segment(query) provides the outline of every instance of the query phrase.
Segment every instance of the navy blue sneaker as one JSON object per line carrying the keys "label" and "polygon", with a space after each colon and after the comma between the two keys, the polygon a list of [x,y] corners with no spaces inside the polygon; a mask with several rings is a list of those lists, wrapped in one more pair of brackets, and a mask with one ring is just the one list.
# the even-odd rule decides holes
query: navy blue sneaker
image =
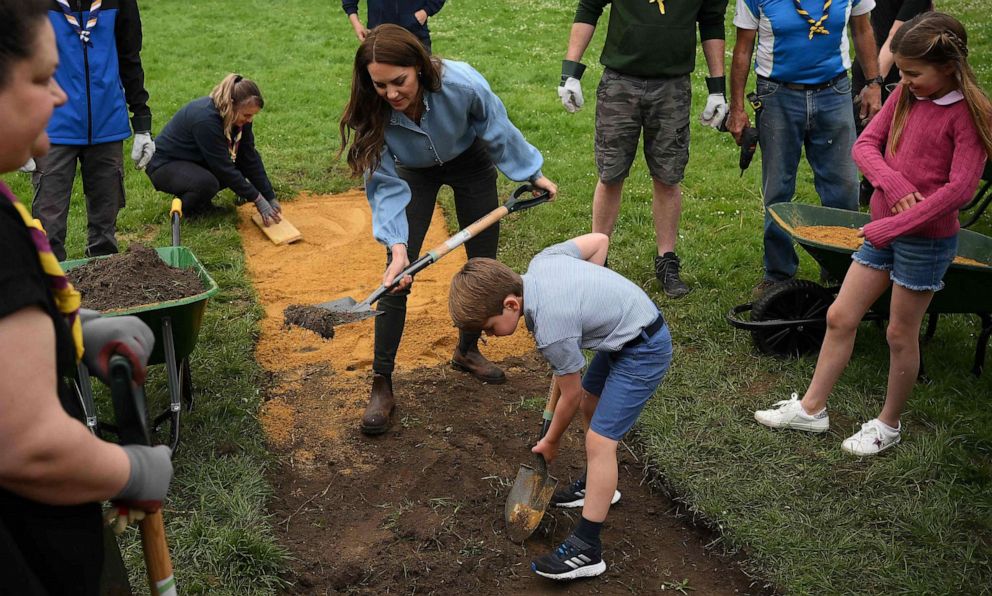
{"label": "navy blue sneaker", "polygon": [[[569,508],[584,507],[585,487],[585,478],[583,477],[572,483],[568,488],[556,492],[552,497],[550,503],[556,507]],[[616,490],[611,500],[611,505],[617,503],[620,499],[621,493]]]}
{"label": "navy blue sneaker", "polygon": [[602,574],[606,569],[606,565],[601,556],[601,548],[592,546],[572,534],[554,551],[541,557],[532,562],[532,570],[540,576],[556,580],[570,580],[585,577],[593,577]]}

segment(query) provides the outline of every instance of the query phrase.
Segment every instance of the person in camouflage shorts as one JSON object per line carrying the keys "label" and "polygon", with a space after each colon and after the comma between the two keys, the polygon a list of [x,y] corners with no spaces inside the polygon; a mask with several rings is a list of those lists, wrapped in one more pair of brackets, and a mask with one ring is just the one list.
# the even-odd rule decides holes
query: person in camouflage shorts
{"label": "person in camouflage shorts", "polygon": [[635,157],[640,136],[644,136],[644,154],[653,183],[653,211],[657,245],[655,272],[663,292],[674,299],[690,293],[690,288],[680,277],[681,262],[675,251],[681,208],[680,185],[688,159],[691,88],[690,75],[695,65],[697,25],[710,76],[706,79],[709,95],[700,119],[702,124],[719,130],[727,113],[724,73],[724,22],[727,0],[693,0],[667,4],[662,0],[579,0],[558,91],[565,109],[573,113],[583,106],[580,79],[586,67],[580,61],[595,31],[596,24],[607,3],[612,5],[607,36],[600,60],[605,69],[597,91],[595,154],[599,179],[593,197],[593,232],[612,234],[618,216],[623,185]]}

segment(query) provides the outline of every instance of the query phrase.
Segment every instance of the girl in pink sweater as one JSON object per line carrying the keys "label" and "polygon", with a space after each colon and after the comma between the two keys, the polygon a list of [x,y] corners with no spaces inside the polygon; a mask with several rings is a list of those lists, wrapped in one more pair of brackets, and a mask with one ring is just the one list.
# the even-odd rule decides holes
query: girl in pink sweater
{"label": "girl in pink sweater", "polygon": [[756,421],[767,426],[818,432],[828,431],[827,398],[850,359],[858,325],[868,309],[887,289],[892,288],[887,339],[891,351],[886,399],[880,414],[842,443],[843,450],[859,456],[872,455],[900,442],[900,417],[919,373],[919,326],[935,292],[943,288],[942,278],[957,252],[958,209],[968,202],[976,191],[987,155],[992,157],[992,103],[979,87],[967,60],[967,36],[962,24],[949,15],[929,11],[906,22],[896,33],[890,43],[902,80],[853,147],[853,156],[860,169],[876,189],[870,200],[872,221],[858,233],[865,238],[827,315],[827,331],[812,380],[801,401],[794,392],[791,399],[755,413]]}

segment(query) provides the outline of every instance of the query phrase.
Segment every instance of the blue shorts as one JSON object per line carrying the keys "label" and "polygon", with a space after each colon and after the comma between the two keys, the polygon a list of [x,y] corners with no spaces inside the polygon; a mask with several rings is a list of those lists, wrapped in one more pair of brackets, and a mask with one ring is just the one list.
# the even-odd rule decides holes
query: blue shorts
{"label": "blue shorts", "polygon": [[890,272],[890,279],[895,284],[913,291],[940,291],[944,286],[943,277],[956,255],[958,239],[956,235],[946,238],[930,238],[910,236],[897,237],[887,248],[876,248],[866,238],[860,249],[851,256],[854,261],[869,268]]}
{"label": "blue shorts", "polygon": [[582,380],[582,389],[594,396],[600,397],[589,427],[599,435],[618,441],[631,429],[649,398],[653,395],[669,368],[673,351],[669,327],[665,324],[651,337],[644,338],[640,343],[616,352],[596,352]]}

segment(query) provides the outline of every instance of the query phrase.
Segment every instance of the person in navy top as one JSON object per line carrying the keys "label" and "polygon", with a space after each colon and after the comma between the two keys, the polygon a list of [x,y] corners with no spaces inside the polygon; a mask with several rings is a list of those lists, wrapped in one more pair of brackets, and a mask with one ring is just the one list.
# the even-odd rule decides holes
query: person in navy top
{"label": "person in navy top", "polygon": [[[543,157],[510,121],[505,108],[482,75],[466,63],[432,58],[414,36],[400,26],[386,24],[371,30],[356,52],[351,95],[340,122],[341,147],[353,176],[363,176],[372,214],[373,235],[386,249],[386,268],[382,282],[387,285],[417,257],[431,220],[440,186],[447,185],[453,189],[457,220],[462,228],[498,207],[497,168],[513,181],[525,181],[554,195],[558,188],[541,173]],[[360,428],[368,435],[386,431],[395,404],[391,376],[404,325],[410,280],[402,280],[399,290],[378,301],[378,309],[385,313],[375,318],[375,346],[373,388]],[[504,373],[478,351],[479,332],[462,332],[451,365],[489,383],[505,383]],[[498,241],[498,224],[465,242],[468,257],[496,257]]]}
{"label": "person in navy top", "polygon": [[395,24],[403,27],[419,38],[427,51],[431,53],[432,45],[429,28],[427,24],[428,19],[438,13],[444,5],[445,0],[367,0],[367,26],[362,24],[358,16],[358,0],[342,0],[342,7],[350,22],[359,41],[363,41],[370,30],[382,24]]}
{"label": "person in navy top", "polygon": [[[754,67],[757,78],[757,95],[764,107],[757,125],[761,151],[762,187],[765,206],[791,201],[795,192],[796,176],[803,148],[813,171],[815,188],[824,206],[853,210],[858,207],[858,175],[851,153],[856,134],[851,104],[851,83],[847,74],[850,64],[847,29],[850,24],[857,57],[870,82],[861,94],[860,118],[868,119],[881,109],[881,81],[878,76],[877,49],[868,16],[876,0],[838,0],[822,3],[787,0],[737,0],[735,20],[737,35],[731,71],[731,100],[727,128],[739,142],[748,118],[744,108],[744,93],[756,41],[757,51]],[[753,291],[757,298],[775,284],[795,277],[799,261],[790,237],[773,222],[766,209],[764,228],[764,276]]]}
{"label": "person in navy top", "polygon": [[86,256],[97,256],[117,253],[116,218],[125,201],[124,183],[123,141],[135,133],[131,156],[138,170],[145,167],[156,149],[151,136],[152,115],[149,106],[141,59],[142,31],[137,0],[105,0],[94,8],[92,0],[52,0],[49,4],[48,16],[55,32],[60,64],[54,77],[68,95],[67,104],[55,110],[47,129],[53,146],[47,155],[26,165],[24,169],[34,171],[32,180],[36,192],[31,212],[44,225],[54,254],[60,261],[66,258],[65,241],[70,200],[78,162],[82,179],[88,219]]}

